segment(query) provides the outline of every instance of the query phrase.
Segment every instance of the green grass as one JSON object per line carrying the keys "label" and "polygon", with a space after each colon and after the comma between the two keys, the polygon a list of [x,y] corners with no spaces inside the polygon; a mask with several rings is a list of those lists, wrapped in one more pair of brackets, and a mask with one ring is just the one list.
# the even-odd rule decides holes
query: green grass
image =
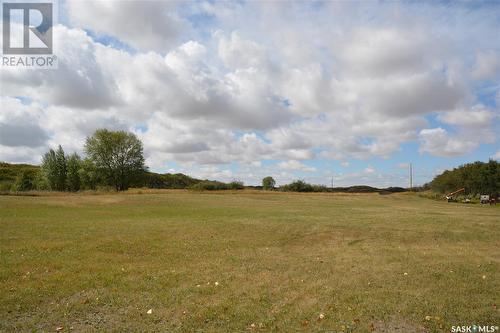
{"label": "green grass", "polygon": [[500,324],[500,207],[452,204],[424,199],[412,194],[377,195],[303,194],[252,192],[194,193],[183,191],[166,191],[161,194],[66,195],[29,197],[0,196],[0,331],[55,331],[59,326],[64,331],[147,331],[211,332],[268,331],[425,332],[449,332],[451,325]]}

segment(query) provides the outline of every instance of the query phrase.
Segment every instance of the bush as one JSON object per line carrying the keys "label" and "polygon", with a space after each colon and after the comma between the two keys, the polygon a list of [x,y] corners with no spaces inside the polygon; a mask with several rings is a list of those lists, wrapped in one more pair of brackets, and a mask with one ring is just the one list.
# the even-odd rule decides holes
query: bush
{"label": "bush", "polygon": [[168,173],[166,174],[158,174],[150,172],[146,172],[143,178],[141,186],[145,186],[150,188],[163,189],[183,189],[188,188],[202,181],[188,176],[181,173],[173,174]]}
{"label": "bush", "polygon": [[228,184],[228,188],[232,190],[240,190],[244,189],[244,183],[240,181],[234,181]]}
{"label": "bush", "polygon": [[437,193],[430,191],[423,191],[418,194],[419,197],[421,197],[429,199],[438,200],[442,200],[443,198],[443,194]]}
{"label": "bush", "polygon": [[[384,190],[388,192],[395,193],[406,192],[406,189],[401,187],[389,187]],[[416,189],[415,187],[414,189]]]}
{"label": "bush", "polygon": [[37,175],[35,179],[35,189],[39,191],[46,191],[50,190],[50,186],[48,181],[47,179],[44,175],[42,171],[39,171],[35,174]]}
{"label": "bush", "polygon": [[329,192],[330,190],[329,188],[324,185],[312,185],[313,192]]}
{"label": "bush", "polygon": [[37,176],[36,172],[35,172],[28,170],[24,170],[17,178],[12,188],[13,191],[30,191],[36,189],[36,180]]}
{"label": "bush", "polygon": [[282,191],[289,192],[313,192],[314,190],[313,186],[312,185],[307,183],[302,180],[298,180],[288,184],[284,185],[280,187],[281,192]]}
{"label": "bush", "polygon": [[191,186],[190,189],[195,190],[203,191],[204,190],[212,191],[219,190],[225,190],[230,189],[228,185],[224,183],[216,181],[211,181],[205,180]]}
{"label": "bush", "polygon": [[31,165],[25,164],[12,164],[0,162],[0,191],[8,191],[14,189],[14,185],[23,172],[26,171],[32,172],[34,174],[38,174],[39,167]]}
{"label": "bush", "polygon": [[355,185],[357,186],[352,186],[348,188],[347,192],[352,193],[374,193],[379,191],[379,189],[370,186],[362,185]]}

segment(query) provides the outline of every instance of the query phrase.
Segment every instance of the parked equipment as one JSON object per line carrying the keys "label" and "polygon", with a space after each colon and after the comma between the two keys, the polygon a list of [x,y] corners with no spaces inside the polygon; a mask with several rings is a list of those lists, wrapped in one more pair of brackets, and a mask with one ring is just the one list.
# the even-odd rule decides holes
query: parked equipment
{"label": "parked equipment", "polygon": [[482,204],[486,204],[490,203],[490,196],[488,195],[481,195],[480,198],[480,203]]}
{"label": "parked equipment", "polygon": [[446,198],[448,202],[452,202],[455,201],[453,198],[454,195],[461,192],[465,191],[465,188],[460,188],[462,189],[459,189],[453,192],[446,194],[445,197]]}

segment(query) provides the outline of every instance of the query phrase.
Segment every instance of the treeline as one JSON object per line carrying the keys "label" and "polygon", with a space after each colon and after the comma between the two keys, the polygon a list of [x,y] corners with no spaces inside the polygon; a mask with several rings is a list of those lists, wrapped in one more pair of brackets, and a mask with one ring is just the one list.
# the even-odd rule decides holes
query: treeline
{"label": "treeline", "polygon": [[16,164],[0,163],[0,191],[30,191],[34,190],[43,191],[67,191],[74,192],[86,190],[100,190],[113,188],[117,191],[123,191],[130,187],[162,189],[224,190],[237,190],[245,188],[243,182],[235,181],[228,183],[196,179],[180,173],[174,174],[160,174],[149,172],[144,164],[143,149],[142,143],[134,134],[122,131],[111,131],[102,128],[86,139],[84,149],[86,158],[83,158],[75,153],[67,154],[61,145],[55,150],[51,149],[43,156],[41,167],[24,164]]}
{"label": "treeline", "polygon": [[204,190],[240,190],[245,188],[244,183],[240,181],[233,181],[229,183],[225,183],[217,181],[196,179],[181,173],[173,174],[161,174],[146,172],[144,176],[144,181],[139,184],[136,184],[136,187],[145,187],[159,189],[181,189]]}
{"label": "treeline", "polygon": [[375,193],[388,194],[392,193],[403,192],[407,190],[400,187],[390,187],[382,189],[364,185],[359,185],[347,187],[328,187],[324,185],[320,185],[310,184],[302,180],[298,180],[288,184],[277,187],[277,191],[290,192],[328,192],[351,193]]}
{"label": "treeline", "polygon": [[60,144],[57,150],[50,149],[43,157],[39,170],[24,170],[17,178],[12,188],[15,191],[43,190],[66,191],[95,190],[99,187],[112,187],[118,191],[127,190],[131,184],[140,180],[145,171],[142,142],[133,134],[123,131],[109,131],[105,129],[95,131],[93,136],[87,137],[84,148],[86,157],[82,159],[77,153],[66,154]]}
{"label": "treeline", "polygon": [[39,172],[40,168],[37,166],[26,164],[12,164],[0,162],[0,191],[20,191],[36,189],[39,187],[39,183],[43,180],[39,176]]}
{"label": "treeline", "polygon": [[[16,165],[0,162],[0,191],[29,191],[33,190],[70,191],[95,190],[107,188],[123,191],[130,187],[163,189],[224,190],[239,190],[245,188],[243,182],[235,181],[229,183],[196,179],[183,174],[159,174],[148,171],[144,163],[143,144],[133,133],[100,129],[87,139],[84,146],[85,158],[75,153],[66,154],[61,145],[55,150],[51,149],[44,155],[40,167],[23,164]],[[468,195],[488,194],[497,196],[500,192],[500,164],[491,159],[488,163],[478,162],[463,165],[450,171],[445,171],[423,187],[414,190],[431,190],[438,193],[447,193],[465,187]],[[381,189],[368,186],[358,186],[330,188],[323,185],[310,184],[300,180],[278,187],[273,177],[269,176],[262,179],[262,186],[250,186],[250,188],[288,192],[328,192],[373,193],[388,194],[407,190],[398,186]]]}
{"label": "treeline", "polygon": [[500,163],[490,159],[487,163],[477,161],[477,162],[462,165],[452,170],[447,170],[437,176],[429,183],[424,186],[424,188],[433,190],[432,191],[444,194],[455,191],[461,188],[465,188],[466,194],[471,195],[482,195],[480,194],[496,195],[500,194]]}
{"label": "treeline", "polygon": [[51,149],[43,156],[41,167],[17,168],[19,172],[14,182],[9,189],[5,188],[13,172],[16,167],[3,164],[0,173],[1,190],[23,191],[38,190],[65,191],[95,190],[101,187],[111,187],[119,191],[125,190],[134,184],[141,181],[146,171],[144,164],[143,149],[142,143],[134,134],[123,131],[111,131],[104,129],[99,129],[91,136],[87,138],[84,147],[86,157],[82,158],[77,153],[66,154],[61,145],[55,150]]}

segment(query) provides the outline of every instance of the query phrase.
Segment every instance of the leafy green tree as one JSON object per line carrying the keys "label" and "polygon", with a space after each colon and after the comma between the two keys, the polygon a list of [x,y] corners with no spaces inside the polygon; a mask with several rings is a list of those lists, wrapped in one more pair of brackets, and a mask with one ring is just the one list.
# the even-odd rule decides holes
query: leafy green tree
{"label": "leafy green tree", "polygon": [[82,162],[80,157],[75,152],[67,158],[67,185],[69,190],[75,192],[80,190],[81,184],[80,174],[79,172],[81,168]]}
{"label": "leafy green tree", "polygon": [[42,170],[48,182],[49,188],[51,189],[55,189],[56,187],[57,179],[56,156],[56,152],[52,149],[51,149],[43,156],[42,163]]}
{"label": "leafy green tree", "polygon": [[276,184],[275,180],[270,176],[263,178],[262,183],[263,189],[266,190],[273,190]]}
{"label": "leafy green tree", "polygon": [[462,165],[452,170],[447,170],[433,179],[431,183],[427,184],[426,187],[430,187],[433,191],[441,193],[448,193],[464,187],[467,195],[475,195],[484,194],[497,195],[500,191],[500,163],[491,159],[488,163],[476,162]]}
{"label": "leafy green tree", "polygon": [[66,191],[67,165],[66,156],[63,149],[60,144],[56,152],[56,171],[57,175],[56,180],[56,189],[59,191]]}
{"label": "leafy green tree", "polygon": [[42,170],[36,172],[35,184],[35,188],[36,190],[45,191],[50,190],[50,186],[48,181]]}
{"label": "leafy green tree", "polygon": [[104,179],[118,191],[126,190],[133,179],[143,174],[145,170],[142,143],[134,134],[123,131],[110,131],[106,129],[98,129],[92,136],[87,138],[85,146],[85,151],[88,157],[95,165],[99,175]]}
{"label": "leafy green tree", "polygon": [[228,189],[235,190],[240,190],[244,189],[244,182],[235,180],[227,184]]}
{"label": "leafy green tree", "polygon": [[86,158],[81,162],[79,171],[78,171],[80,179],[81,188],[86,189],[92,190],[96,190],[98,184],[100,180],[97,169],[94,163],[90,159]]}
{"label": "leafy green tree", "polygon": [[60,144],[56,152],[51,148],[44,156],[42,160],[42,169],[45,176],[49,184],[50,189],[60,191],[64,191],[66,188],[66,183],[67,169],[66,158],[63,150]]}

